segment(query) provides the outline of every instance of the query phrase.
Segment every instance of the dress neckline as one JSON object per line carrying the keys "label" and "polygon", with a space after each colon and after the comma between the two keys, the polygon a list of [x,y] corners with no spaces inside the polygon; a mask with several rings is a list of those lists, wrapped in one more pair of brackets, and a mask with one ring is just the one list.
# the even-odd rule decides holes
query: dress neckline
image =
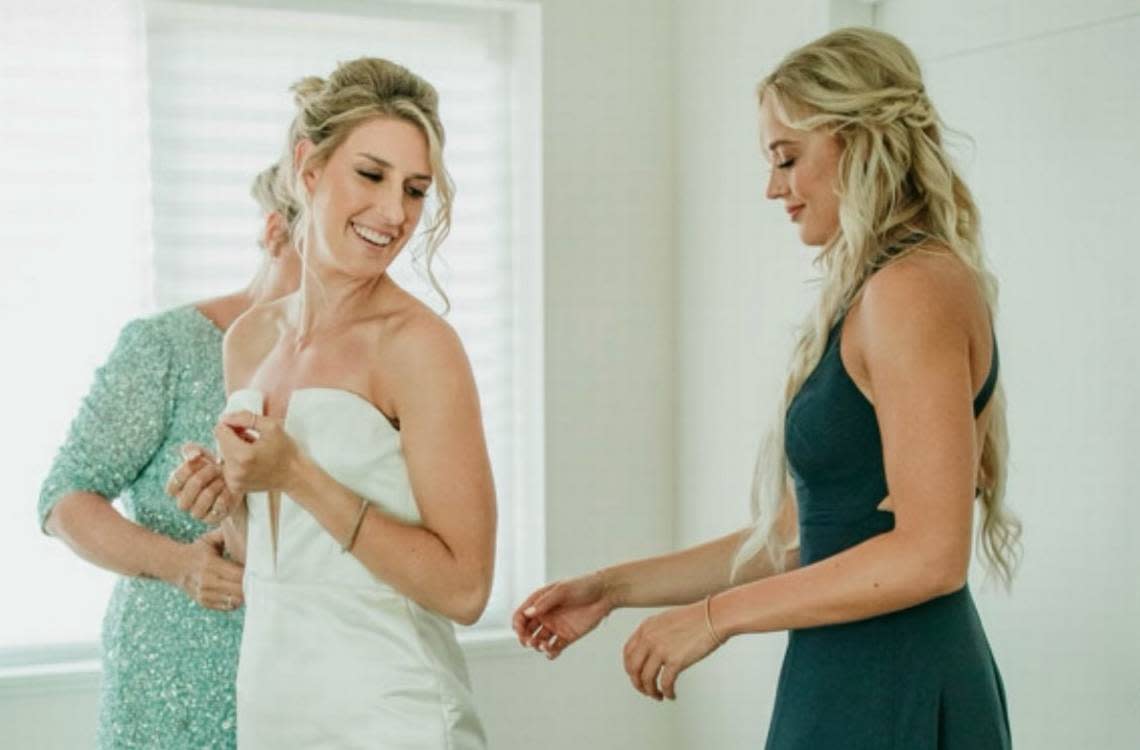
{"label": "dress neckline", "polygon": [[[979,416],[988,404],[996,388],[999,366],[999,356],[996,335],[991,323],[992,350],[990,366],[985,379],[973,397],[972,406],[975,419]],[[847,315],[846,309],[833,325],[828,337],[828,341],[822,359],[833,349],[840,370],[843,376],[864,401],[874,409],[873,404],[858,386],[848,370],[842,356],[842,336]]]}
{"label": "dress neckline", "polygon": [[[281,420],[287,423],[294,411],[294,402],[300,394],[317,394],[334,395],[341,398],[345,398],[349,403],[355,402],[384,423],[395,435],[400,436],[400,431],[392,423],[388,416],[373,403],[359,394],[351,390],[332,386],[303,386],[294,388],[286,399],[286,411]],[[247,387],[234,390],[229,396],[231,400],[238,394],[245,392],[257,395],[259,404],[259,416],[264,416],[265,395],[262,390],[254,387]]]}
{"label": "dress neckline", "polygon": [[225,330],[212,319],[208,316],[195,304],[190,304],[186,306],[199,320],[207,325],[214,332],[220,336],[225,336]]}

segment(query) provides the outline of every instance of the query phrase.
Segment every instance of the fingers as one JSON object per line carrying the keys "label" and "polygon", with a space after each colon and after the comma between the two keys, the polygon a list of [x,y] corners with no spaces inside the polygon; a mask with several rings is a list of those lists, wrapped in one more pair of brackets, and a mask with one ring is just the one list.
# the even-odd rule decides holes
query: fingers
{"label": "fingers", "polygon": [[244,489],[241,485],[242,468],[248,460],[250,447],[243,439],[239,437],[226,425],[219,423],[213,431],[219,447],[219,451],[224,462],[222,474],[229,491],[235,495],[243,495]]}
{"label": "fingers", "polygon": [[[216,494],[207,498],[202,497],[211,484],[221,475],[220,469],[216,464],[203,462],[195,471],[186,478],[177,494],[177,503],[179,508],[190,513],[196,518],[201,520]],[[204,505],[199,513],[198,508]]]}
{"label": "fingers", "polygon": [[527,639],[526,646],[538,650],[538,643],[542,640],[549,639],[552,634],[543,623],[539,623],[530,633]]}
{"label": "fingers", "polygon": [[237,410],[239,411],[223,413],[218,422],[231,428],[250,429],[255,429],[259,416],[248,410]]}
{"label": "fingers", "polygon": [[209,523],[216,526],[222,522],[232,511],[234,506],[233,497],[226,487],[224,477],[219,477],[216,481],[219,486],[218,494],[209,510],[206,513],[205,520]]}
{"label": "fingers", "polygon": [[244,597],[240,583],[235,583],[226,581],[214,580],[199,587],[195,600],[202,606],[211,609],[226,611],[240,607],[244,605]]}
{"label": "fingers", "polygon": [[218,425],[223,425],[245,442],[255,442],[267,430],[273,430],[278,426],[278,422],[270,417],[255,414],[247,410],[222,414]]}
{"label": "fingers", "polygon": [[216,572],[219,579],[229,584],[234,584],[240,589],[242,583],[244,571],[243,566],[229,559],[220,558],[217,564]]}
{"label": "fingers", "polygon": [[540,641],[538,645],[538,649],[545,654],[549,659],[553,660],[562,650],[561,646],[565,643],[556,633]]}
{"label": "fingers", "polygon": [[574,639],[561,637],[556,635],[547,643],[546,652],[548,656],[551,660],[557,659],[565,649],[574,643]]}
{"label": "fingers", "polygon": [[208,546],[205,559],[201,566],[200,586],[205,586],[217,581],[236,584],[239,588],[243,577],[244,569],[242,565],[224,557],[224,536],[220,529],[205,533],[197,541]]}
{"label": "fingers", "polygon": [[192,475],[194,470],[192,465],[187,462],[183,462],[171,473],[164,488],[167,494],[173,497],[177,498],[188,478]]}
{"label": "fingers", "polygon": [[[196,519],[213,523],[220,519],[214,508],[225,509],[224,495],[225,483],[220,470],[215,466],[212,479],[200,490],[192,501],[192,505],[189,512]],[[189,481],[187,486],[195,482],[197,475]]]}
{"label": "fingers", "polygon": [[548,612],[560,604],[565,599],[566,593],[566,586],[560,583],[556,583],[543,589],[531,604],[523,613],[529,617],[537,617]]}
{"label": "fingers", "polygon": [[217,545],[216,532],[206,532],[195,542],[201,549],[197,572],[194,577],[195,583],[192,589],[193,599],[204,607],[226,611],[243,605],[244,601],[242,586],[243,566],[221,557],[221,548]]}
{"label": "fingers", "polygon": [[533,594],[529,606],[520,607],[524,619],[523,626],[526,636],[523,640],[523,645],[548,654],[546,648],[556,636],[555,630],[545,615],[558,607],[563,601],[565,597],[565,586],[560,583],[555,583],[543,588]]}
{"label": "fingers", "polygon": [[[626,671],[635,690],[649,697],[659,701],[666,697],[673,697],[673,689],[677,673],[675,669],[667,666],[664,657],[645,636],[640,626],[627,642],[623,650],[624,664]],[[664,692],[658,685],[659,677],[664,685],[668,684],[668,693]]]}
{"label": "fingers", "polygon": [[249,419],[241,415],[254,416],[249,412],[239,412],[234,415],[224,415],[224,419],[215,426],[214,431],[223,463],[223,475],[230,493],[236,496],[265,488],[266,474],[274,472],[281,462],[281,451],[287,438],[276,421],[266,417],[258,417],[259,434],[251,438],[252,432],[245,428],[232,425]]}
{"label": "fingers", "polygon": [[530,613],[530,608],[536,600],[556,584],[552,583],[538,589],[530,594],[514,612],[512,618],[512,626],[518,638],[520,645],[527,646],[531,634],[538,623]]}
{"label": "fingers", "polygon": [[659,701],[662,700],[662,695],[659,691],[657,681],[663,665],[661,659],[651,652],[643,662],[638,676],[638,680],[640,685],[640,691],[647,696]]}
{"label": "fingers", "polygon": [[678,673],[677,668],[667,662],[662,667],[659,677],[659,685],[661,694],[666,698],[670,700],[676,700],[675,686]]}
{"label": "fingers", "polygon": [[185,462],[192,462],[200,458],[216,462],[216,458],[210,450],[200,444],[192,442],[182,443],[179,449],[180,454]]}
{"label": "fingers", "polygon": [[199,444],[189,442],[181,445],[179,449],[179,454],[183,460],[175,470],[171,472],[164,490],[173,497],[177,497],[190,477],[203,466],[216,463],[213,454]]}
{"label": "fingers", "polygon": [[231,427],[223,422],[219,422],[214,428],[213,433],[218,445],[220,456],[228,462],[232,462],[236,454],[240,452],[239,448],[244,445],[245,441],[240,438]]}
{"label": "fingers", "polygon": [[641,641],[639,628],[630,638],[623,649],[624,667],[634,689],[644,694],[641,675],[648,654],[648,650]]}

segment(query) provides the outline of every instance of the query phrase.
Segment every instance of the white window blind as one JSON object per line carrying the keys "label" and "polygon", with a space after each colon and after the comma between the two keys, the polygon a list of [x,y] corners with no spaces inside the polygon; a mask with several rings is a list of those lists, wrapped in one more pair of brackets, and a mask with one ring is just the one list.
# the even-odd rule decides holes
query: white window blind
{"label": "white window blind", "polygon": [[107,357],[122,324],[151,307],[145,83],[141,8],[134,2],[115,0],[96,4],[77,0],[45,0],[32,3],[2,3],[0,14],[0,138],[6,153],[0,164],[0,241],[5,267],[0,276],[0,338],[4,343],[0,408],[6,427],[0,431],[0,462],[6,482],[0,512],[0,666],[16,652],[41,643],[94,642],[113,577],[81,561],[63,545],[38,533],[35,512],[40,485],[97,366]]}
{"label": "white window blind", "polygon": [[[83,394],[127,319],[243,287],[258,264],[259,212],[248,191],[254,175],[278,157],[293,110],[288,86],[306,74],[328,75],[339,61],[365,55],[387,57],[421,74],[438,88],[448,141],[445,156],[458,187],[452,231],[434,267],[454,308],[448,318],[463,339],[476,373],[498,493],[500,518],[495,585],[487,612],[477,628],[502,627],[519,596],[542,576],[541,262],[537,11],[524,5],[405,2],[204,2],[48,0],[0,11],[0,130],[10,154],[0,168],[0,236],[10,260],[0,278],[0,332],[10,354],[0,395],[0,409],[16,427],[0,433],[0,452],[10,473],[9,500],[0,505],[0,572],[6,604],[0,622],[0,667],[79,653],[96,641],[112,575],[83,562],[57,541],[39,536],[33,515],[38,488]],[[438,310],[442,307],[407,251],[392,275]]]}
{"label": "white window blind", "polygon": [[[234,6],[227,4],[154,0],[146,2],[156,290],[159,306],[175,305],[246,285],[257,262],[257,209],[247,193],[253,176],[279,156],[294,109],[288,86],[306,75],[328,76],[338,62],[364,56],[386,57],[410,68],[437,87],[447,140],[444,156],[457,187],[452,229],[434,268],[453,306],[448,318],[458,331],[470,356],[479,390],[498,493],[501,527],[496,584],[484,623],[503,624],[511,601],[513,507],[516,503],[515,364],[515,250],[512,245],[511,58],[506,16],[493,11],[417,4],[320,3],[317,10]],[[443,306],[412,259],[418,249],[413,241],[396,263],[392,276],[438,310]]]}

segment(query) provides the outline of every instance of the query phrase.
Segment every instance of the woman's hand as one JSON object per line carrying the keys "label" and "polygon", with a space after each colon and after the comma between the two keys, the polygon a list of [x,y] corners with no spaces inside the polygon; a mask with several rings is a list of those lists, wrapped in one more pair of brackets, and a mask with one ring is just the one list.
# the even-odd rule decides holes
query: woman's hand
{"label": "woman's hand", "polygon": [[512,624],[521,644],[546,653],[549,658],[554,659],[567,647],[593,630],[616,606],[602,573],[596,572],[588,575],[551,583],[535,591],[516,610],[512,619]]}
{"label": "woman's hand", "polygon": [[295,465],[299,452],[297,445],[285,431],[280,419],[256,415],[247,410],[224,414],[214,431],[222,458],[225,483],[231,493],[239,497],[251,492],[283,489],[289,487],[290,471]]}
{"label": "woman's hand", "polygon": [[204,534],[186,547],[182,569],[174,583],[199,605],[211,609],[227,611],[243,605],[242,583],[243,567],[224,557],[224,538],[220,529],[214,529]]}
{"label": "woman's hand", "polygon": [[197,519],[216,525],[226,518],[235,508],[241,496],[235,497],[227,488],[222,473],[222,464],[204,447],[194,443],[186,443],[181,447],[182,463],[171,474],[166,485],[166,492],[176,498],[178,507]]}
{"label": "woman's hand", "polygon": [[713,651],[720,645],[710,632],[705,613],[706,602],[702,602],[673,608],[645,620],[627,641],[623,651],[625,668],[635,689],[649,697],[659,700],[665,698],[676,700],[675,683],[681,672]]}

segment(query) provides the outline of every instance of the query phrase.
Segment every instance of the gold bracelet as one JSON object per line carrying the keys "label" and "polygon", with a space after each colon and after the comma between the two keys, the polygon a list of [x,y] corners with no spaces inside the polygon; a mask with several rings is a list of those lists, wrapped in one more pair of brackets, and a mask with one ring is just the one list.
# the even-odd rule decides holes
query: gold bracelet
{"label": "gold bracelet", "polygon": [[723,646],[724,642],[717,634],[713,626],[711,618],[711,599],[713,595],[711,594],[705,598],[705,616],[707,628],[710,634],[718,646]]}
{"label": "gold bracelet", "polygon": [[363,499],[352,529],[346,540],[341,547],[341,552],[346,553],[351,549],[358,535],[360,529],[362,525],[365,514],[369,505],[368,499]]}

